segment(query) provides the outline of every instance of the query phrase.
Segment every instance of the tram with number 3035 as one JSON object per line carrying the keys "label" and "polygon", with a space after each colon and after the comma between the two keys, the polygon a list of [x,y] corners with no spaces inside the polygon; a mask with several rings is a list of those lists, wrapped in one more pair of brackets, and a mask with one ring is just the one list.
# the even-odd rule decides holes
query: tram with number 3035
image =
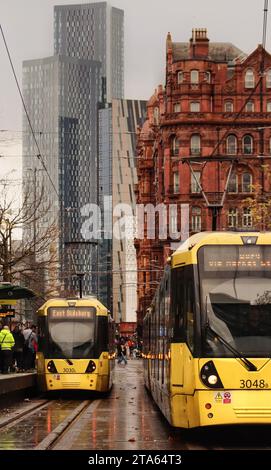
{"label": "tram with number 3035", "polygon": [[187,428],[213,425],[271,423],[271,233],[206,232],[193,235],[180,245],[170,258],[154,299],[144,318],[143,337],[144,380],[155,401],[167,419],[173,426]]}
{"label": "tram with number 3035", "polygon": [[115,359],[114,341],[115,333],[114,323],[107,309],[95,297],[83,299],[50,299],[37,311],[38,321],[38,338],[37,369],[38,386],[41,391],[64,390],[70,389],[100,392],[107,392],[112,388]]}

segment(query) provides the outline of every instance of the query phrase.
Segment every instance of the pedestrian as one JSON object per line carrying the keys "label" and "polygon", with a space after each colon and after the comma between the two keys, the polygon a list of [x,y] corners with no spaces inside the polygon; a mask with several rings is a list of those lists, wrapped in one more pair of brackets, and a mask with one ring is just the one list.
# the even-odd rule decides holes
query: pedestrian
{"label": "pedestrian", "polygon": [[14,338],[8,326],[6,324],[1,331],[0,334],[1,356],[1,371],[4,375],[5,374],[9,373],[11,365],[12,365],[12,349],[15,343]]}
{"label": "pedestrian", "polygon": [[127,364],[126,351],[126,347],[124,343],[122,342],[120,342],[118,346],[118,364],[120,364],[123,360],[125,364],[126,366]]}
{"label": "pedestrian", "polygon": [[27,371],[35,368],[35,364],[36,348],[37,342],[36,327],[37,326],[33,325],[32,326],[27,328],[23,331],[24,339],[24,348],[23,355],[24,369]]}
{"label": "pedestrian", "polygon": [[22,372],[24,368],[23,360],[24,340],[24,336],[20,325],[16,325],[12,333],[15,341],[15,343],[13,351],[13,364],[15,371],[20,372]]}

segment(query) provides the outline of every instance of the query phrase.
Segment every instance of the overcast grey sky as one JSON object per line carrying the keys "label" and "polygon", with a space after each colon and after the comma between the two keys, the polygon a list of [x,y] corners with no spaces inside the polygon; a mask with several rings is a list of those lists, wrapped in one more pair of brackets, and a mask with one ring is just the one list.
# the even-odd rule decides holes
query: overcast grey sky
{"label": "overcast grey sky", "polygon": [[[247,53],[252,52],[262,40],[262,27],[264,0],[111,0],[110,4],[124,10],[125,14],[125,98],[149,99],[157,85],[164,82],[165,58],[165,46],[167,31],[171,32],[173,40],[177,42],[188,41],[193,27],[207,27],[210,41],[224,41],[231,42]],[[0,0],[0,19],[20,82],[21,80],[22,60],[40,58],[52,55],[53,51],[53,7],[60,4],[91,3],[90,1],[62,0]],[[22,109],[21,104],[3,44],[2,37],[0,40],[0,156],[3,151],[1,147],[4,139],[2,129],[21,131]],[[268,18],[267,49],[271,51],[271,42],[270,35],[271,21],[269,12]],[[18,149],[9,150],[13,153],[20,150],[18,141],[13,143]],[[10,147],[13,137],[19,137],[18,133],[12,132]],[[0,174],[3,167],[3,159],[0,159]]]}

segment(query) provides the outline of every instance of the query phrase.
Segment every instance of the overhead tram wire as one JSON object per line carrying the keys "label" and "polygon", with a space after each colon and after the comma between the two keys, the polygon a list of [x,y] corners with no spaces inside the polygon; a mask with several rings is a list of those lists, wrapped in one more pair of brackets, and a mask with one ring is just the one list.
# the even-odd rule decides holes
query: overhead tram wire
{"label": "overhead tram wire", "polygon": [[42,158],[41,151],[35,135],[35,134],[31,121],[26,105],[25,101],[23,97],[16,73],[11,56],[6,40],[3,29],[1,23],[0,25],[0,29],[3,40],[8,57],[13,74],[17,87],[23,106],[27,119],[31,132],[33,138],[38,151],[38,153],[36,156],[42,165],[43,169],[44,169],[55,192],[59,200],[59,195],[56,187]]}

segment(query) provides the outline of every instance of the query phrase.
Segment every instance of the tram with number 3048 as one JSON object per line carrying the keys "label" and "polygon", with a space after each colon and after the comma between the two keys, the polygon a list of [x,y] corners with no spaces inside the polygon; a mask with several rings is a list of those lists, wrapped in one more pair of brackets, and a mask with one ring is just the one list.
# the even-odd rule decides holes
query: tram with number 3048
{"label": "tram with number 3048", "polygon": [[38,321],[38,337],[37,370],[38,386],[41,391],[64,390],[70,389],[79,390],[86,390],[94,392],[107,392],[112,388],[115,359],[114,339],[115,335],[114,322],[105,306],[94,297],[75,299],[50,299],[37,311]]}
{"label": "tram with number 3048", "polygon": [[271,233],[206,232],[193,235],[180,245],[170,258],[152,303],[144,318],[143,335],[144,378],[146,386],[170,424],[177,427],[189,428],[214,425],[271,423]]}

